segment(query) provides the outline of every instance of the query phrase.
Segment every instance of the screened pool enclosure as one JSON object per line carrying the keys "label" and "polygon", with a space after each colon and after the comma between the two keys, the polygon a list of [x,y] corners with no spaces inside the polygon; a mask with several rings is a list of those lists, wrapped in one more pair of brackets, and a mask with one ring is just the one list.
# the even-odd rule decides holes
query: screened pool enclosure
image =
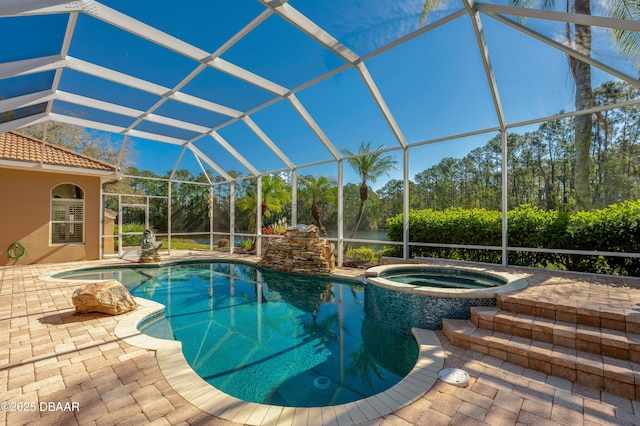
{"label": "screened pool enclosure", "polygon": [[130,239],[141,234],[127,225],[152,228],[171,251],[179,237],[227,251],[249,245],[259,256],[264,242],[290,225],[317,223],[335,245],[339,266],[350,249],[364,246],[382,254],[406,258],[425,256],[583,270],[586,258],[601,265],[594,272],[616,272],[621,263],[631,275],[640,269],[640,22],[637,1],[556,1],[552,9],[539,7],[542,2],[449,0],[441,9],[429,10],[424,1],[290,0],[225,2],[6,0],[0,2],[0,29],[4,42],[0,57],[0,131],[25,131],[49,141],[74,126],[85,130],[120,169],[123,179],[103,188],[103,207],[117,213],[115,235],[103,232],[103,245],[114,245],[122,256]]}

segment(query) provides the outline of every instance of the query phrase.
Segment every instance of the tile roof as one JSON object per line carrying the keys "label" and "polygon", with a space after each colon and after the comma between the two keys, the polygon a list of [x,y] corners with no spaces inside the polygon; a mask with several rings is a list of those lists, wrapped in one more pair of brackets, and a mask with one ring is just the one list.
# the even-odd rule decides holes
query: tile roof
{"label": "tile roof", "polygon": [[33,163],[39,163],[43,154],[43,145],[44,147],[44,158],[43,163],[49,165],[69,167],[112,172],[116,172],[117,168],[112,165],[55,145],[15,132],[11,131],[4,133],[0,133],[0,160],[6,160]]}

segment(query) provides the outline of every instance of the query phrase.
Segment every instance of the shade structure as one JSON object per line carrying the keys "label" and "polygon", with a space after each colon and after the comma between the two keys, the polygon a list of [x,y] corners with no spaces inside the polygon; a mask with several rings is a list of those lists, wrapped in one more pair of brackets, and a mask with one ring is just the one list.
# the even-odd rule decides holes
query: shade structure
{"label": "shade structure", "polygon": [[[619,29],[637,36],[640,26],[636,15],[612,16],[606,7],[592,7],[591,14],[569,13],[559,1],[552,10],[518,6],[522,2],[453,0],[421,19],[424,1],[283,1],[245,0],[222,5],[202,0],[183,4],[145,0],[134,2],[118,1],[8,0],[0,5],[1,34],[8,43],[0,54],[0,133],[39,123],[68,123],[107,134],[122,153],[137,152],[135,160],[121,154],[118,166],[132,166],[180,180],[180,169],[208,175],[202,183],[241,183],[252,178],[284,173],[294,182],[308,171],[338,175],[339,184],[358,180],[342,162],[365,141],[371,141],[370,149],[393,153],[401,166],[391,175],[409,187],[409,178],[447,156],[460,157],[494,137],[502,138],[502,157],[506,152],[506,133],[520,132],[553,119],[597,113],[640,103],[638,96],[589,107],[576,106],[570,63],[577,59],[590,67],[593,88],[609,80],[639,89],[637,58],[627,57],[616,48],[615,38]],[[592,45],[587,51],[576,44],[570,29],[580,25],[592,28]],[[408,213],[408,198],[393,213]],[[426,145],[437,147],[424,154]],[[338,234],[345,227],[338,221]]]}
{"label": "shade structure", "polygon": [[[574,110],[565,56],[585,60],[594,69],[594,81],[621,80],[638,88],[638,68],[613,48],[609,34],[616,28],[639,31],[638,21],[610,18],[598,9],[589,16],[555,10],[516,7],[509,1],[480,2],[453,0],[421,22],[422,1],[407,1],[392,5],[382,1],[366,2],[243,1],[223,5],[197,1],[179,6],[169,2],[59,1],[8,1],[0,5],[3,35],[7,45],[0,56],[1,132],[48,120],[73,124],[110,133],[132,145],[138,138],[161,144],[183,146],[206,163],[225,171],[235,169],[247,174],[291,170],[316,162],[340,160],[342,147],[354,151],[361,140],[373,140],[375,145],[403,149],[462,134],[503,130],[532,122],[541,122],[559,113]],[[592,25],[594,36],[593,47],[588,57],[561,38],[566,23]],[[172,169],[178,160],[166,155],[164,169]]]}

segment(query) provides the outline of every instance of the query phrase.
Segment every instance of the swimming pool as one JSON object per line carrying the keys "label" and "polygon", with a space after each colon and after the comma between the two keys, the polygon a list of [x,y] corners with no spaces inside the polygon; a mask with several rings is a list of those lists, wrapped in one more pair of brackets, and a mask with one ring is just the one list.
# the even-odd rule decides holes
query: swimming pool
{"label": "swimming pool", "polygon": [[150,299],[165,305],[164,314],[146,319],[139,327],[144,332],[155,337],[176,339],[182,342],[182,350],[189,365],[213,387],[245,401],[292,407],[311,407],[337,405],[359,400],[382,392],[397,383],[414,367],[418,352],[415,340],[386,331],[367,320],[364,311],[364,291],[360,283],[279,273],[244,264],[215,262],[167,265],[163,267],[142,267],[77,271],[58,275],[67,279],[118,279],[129,288],[133,295]]}

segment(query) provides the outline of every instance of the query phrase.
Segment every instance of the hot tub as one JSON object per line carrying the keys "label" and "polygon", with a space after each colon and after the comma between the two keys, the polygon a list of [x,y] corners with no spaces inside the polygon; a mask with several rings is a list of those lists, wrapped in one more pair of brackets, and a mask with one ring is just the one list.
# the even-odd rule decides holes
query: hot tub
{"label": "hot tub", "polygon": [[521,277],[513,274],[491,271],[484,269],[452,265],[404,264],[378,266],[368,269],[365,274],[365,312],[369,319],[379,326],[397,333],[410,334],[413,327],[434,330],[442,329],[443,318],[462,319],[469,319],[471,306],[495,306],[497,294],[521,290],[527,286],[527,281]]}

